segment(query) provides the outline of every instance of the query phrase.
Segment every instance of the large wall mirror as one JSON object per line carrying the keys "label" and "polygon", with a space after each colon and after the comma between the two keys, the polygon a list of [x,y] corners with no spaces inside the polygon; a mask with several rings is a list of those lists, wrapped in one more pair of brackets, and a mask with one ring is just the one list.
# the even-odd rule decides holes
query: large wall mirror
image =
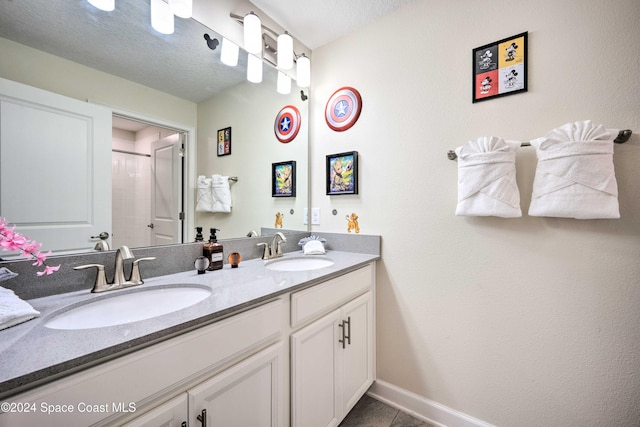
{"label": "large wall mirror", "polygon": [[[82,162],[89,154],[68,147],[73,133],[58,135],[54,146],[40,151],[37,146],[16,151],[7,149],[8,133],[1,134],[0,149],[5,155],[1,165],[0,214],[25,234],[44,243],[43,249],[61,253],[95,249],[100,239],[90,237],[108,231],[110,248],[123,244],[135,247],[193,241],[196,226],[202,226],[207,237],[209,227],[219,228],[218,238],[236,238],[278,226],[285,230],[307,231],[303,215],[308,205],[308,102],[293,81],[291,94],[285,95],[276,92],[277,70],[265,62],[261,84],[246,81],[246,55],[241,52],[238,67],[220,64],[220,49],[221,35],[192,19],[175,18],[175,34],[163,35],[150,28],[149,1],[118,1],[113,12],[98,11],[85,0],[22,0],[0,2],[0,79],[75,100],[93,108],[109,110],[111,143],[90,153],[108,159],[107,170],[86,180],[64,181],[67,175],[58,173]],[[94,199],[101,193],[102,204],[92,205],[77,221],[84,234],[81,241],[63,245],[59,236],[46,228],[49,222],[67,230],[74,227],[48,215],[75,193]],[[230,209],[196,209],[199,200],[198,181],[213,177],[231,177],[229,188]],[[285,106],[293,106],[301,113],[301,128],[296,138],[284,144],[275,137],[274,126],[278,115]],[[273,164],[295,162],[295,197],[272,197]],[[107,227],[90,231],[82,222],[101,211],[109,211]],[[26,191],[47,180],[49,175],[61,181],[46,190],[54,194],[50,203],[42,200],[43,192]],[[32,117],[29,125],[11,121],[18,134],[27,128],[38,140],[40,122]],[[230,129],[230,150],[218,153],[220,131]],[[37,176],[25,181],[19,174],[18,162],[33,173],[32,165],[38,167]],[[174,234],[168,234],[162,221],[168,216],[175,216],[178,225]],[[4,95],[0,116],[13,108],[11,95]],[[32,212],[23,223],[10,215],[21,210]],[[91,159],[81,172],[93,169]],[[57,163],[50,159],[64,152]],[[73,223],[76,210],[68,215]],[[10,161],[7,152],[17,157]]]}

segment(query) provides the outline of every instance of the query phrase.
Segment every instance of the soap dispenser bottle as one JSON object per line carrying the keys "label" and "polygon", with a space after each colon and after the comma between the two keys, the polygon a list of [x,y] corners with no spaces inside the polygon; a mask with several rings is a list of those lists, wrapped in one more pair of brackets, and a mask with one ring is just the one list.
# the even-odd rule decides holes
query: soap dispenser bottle
{"label": "soap dispenser bottle", "polygon": [[209,259],[210,263],[208,269],[209,271],[218,270],[223,268],[223,245],[217,242],[216,231],[221,231],[215,228],[211,228],[210,233],[209,242],[203,245],[203,255]]}

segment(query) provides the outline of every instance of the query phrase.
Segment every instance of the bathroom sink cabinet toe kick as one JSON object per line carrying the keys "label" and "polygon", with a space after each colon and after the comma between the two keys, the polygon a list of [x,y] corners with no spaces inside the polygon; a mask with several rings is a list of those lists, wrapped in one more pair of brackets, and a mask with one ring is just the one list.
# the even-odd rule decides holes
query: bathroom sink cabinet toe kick
{"label": "bathroom sink cabinet toe kick", "polygon": [[192,427],[277,426],[316,427],[338,425],[375,379],[374,341],[375,261],[359,269],[298,291],[282,295],[268,302],[206,326],[52,382],[5,400],[29,406],[34,411],[0,413],[0,427],[65,426]]}

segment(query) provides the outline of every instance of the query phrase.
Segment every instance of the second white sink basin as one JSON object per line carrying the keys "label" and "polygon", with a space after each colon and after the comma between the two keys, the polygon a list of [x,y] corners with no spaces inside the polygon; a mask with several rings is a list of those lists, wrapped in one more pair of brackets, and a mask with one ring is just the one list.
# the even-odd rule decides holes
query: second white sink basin
{"label": "second white sink basin", "polygon": [[55,316],[44,325],[48,328],[53,329],[73,330],[89,329],[119,325],[152,318],[183,309],[193,305],[205,299],[211,295],[211,290],[206,288],[186,285],[143,289],[132,292],[107,296],[103,298],[89,301],[77,307],[59,314]]}
{"label": "second white sink basin", "polygon": [[334,264],[334,262],[327,258],[316,258],[309,256],[305,256],[303,257],[295,257],[275,259],[267,262],[266,267],[267,269],[277,271],[305,271],[318,269],[328,267]]}

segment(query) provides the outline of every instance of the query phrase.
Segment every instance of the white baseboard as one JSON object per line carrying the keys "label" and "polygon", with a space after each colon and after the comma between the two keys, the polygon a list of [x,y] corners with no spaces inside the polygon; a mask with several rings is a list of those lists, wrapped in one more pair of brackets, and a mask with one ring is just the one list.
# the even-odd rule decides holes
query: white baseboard
{"label": "white baseboard", "polygon": [[411,415],[416,418],[430,423],[440,427],[496,427],[491,424],[485,422],[450,408],[437,402],[428,399],[381,380],[376,380],[367,393],[372,397]]}

